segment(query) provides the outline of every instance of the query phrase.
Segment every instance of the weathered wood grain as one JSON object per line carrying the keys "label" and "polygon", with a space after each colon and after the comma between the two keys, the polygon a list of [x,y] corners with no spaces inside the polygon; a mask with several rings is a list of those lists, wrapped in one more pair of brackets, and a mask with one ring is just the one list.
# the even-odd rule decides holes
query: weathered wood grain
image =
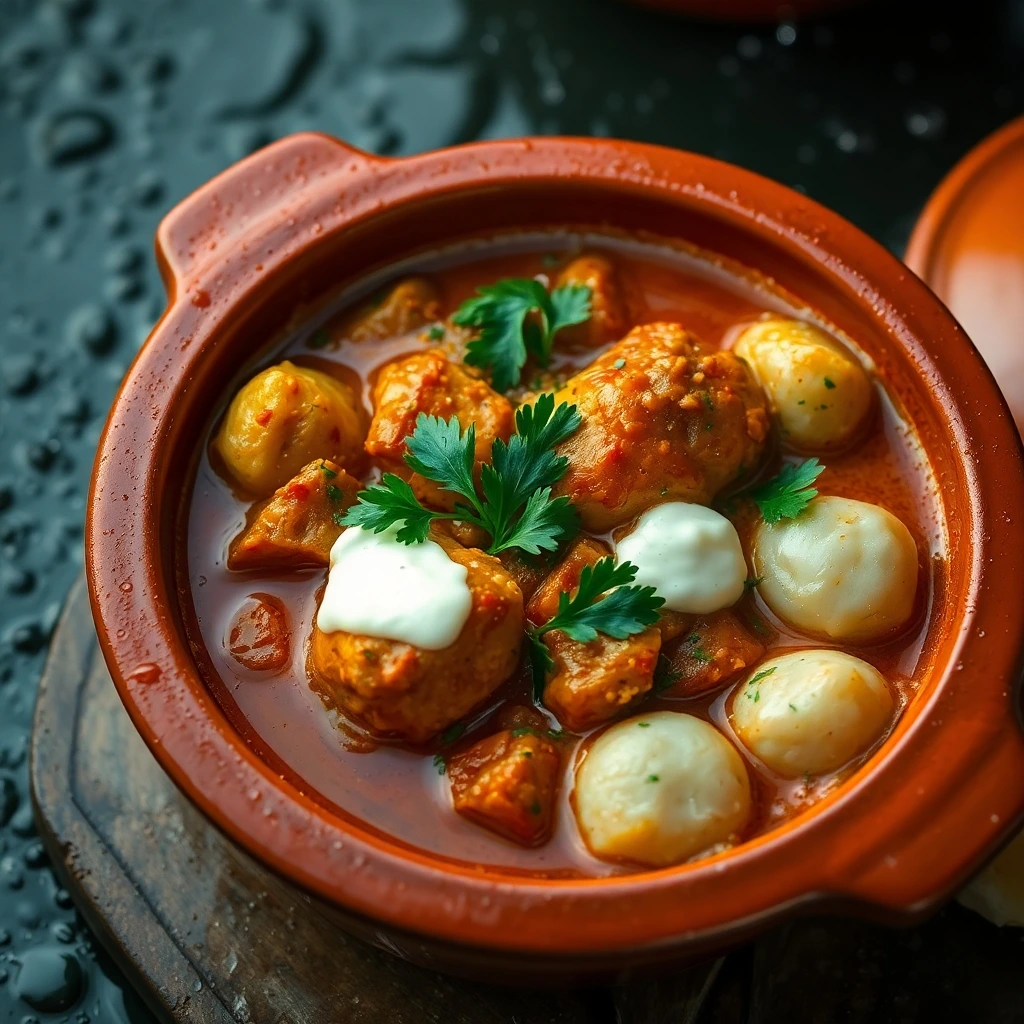
{"label": "weathered wood grain", "polygon": [[457,981],[411,966],[348,937],[311,908],[305,896],[271,874],[213,828],[179,793],[138,737],[122,707],[96,648],[84,587],[79,582],[69,598],[42,684],[36,714],[32,775],[37,815],[49,848],[86,918],[159,1016],[184,1024],[254,1021],[302,1024],[419,1024],[433,1020],[453,1024],[588,1024],[594,1020],[595,993],[503,989]]}

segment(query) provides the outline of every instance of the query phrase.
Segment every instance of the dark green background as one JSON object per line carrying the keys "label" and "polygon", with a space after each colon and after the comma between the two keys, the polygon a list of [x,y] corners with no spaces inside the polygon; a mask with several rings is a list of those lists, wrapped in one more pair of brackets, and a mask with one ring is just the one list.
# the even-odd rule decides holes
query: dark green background
{"label": "dark green background", "polygon": [[[738,163],[805,191],[851,219],[899,253],[930,189],[977,140],[1024,109],[1024,2],[879,2],[822,22],[754,27],[697,24],[603,0],[299,0],[291,4],[237,0],[0,0],[0,935],[0,1021],[146,1019],[139,1007],[127,1010],[120,985],[55,882],[33,829],[26,787],[27,737],[37,677],[63,595],[80,567],[85,490],[96,437],[115,386],[163,305],[150,242],[161,213],[215,172],[273,138],[307,127],[332,132],[366,149],[398,155],[473,138],[543,133],[616,135],[691,149]],[[778,941],[808,944],[799,976],[779,976],[775,992],[749,1020],[1024,1020],[1021,935],[998,931],[955,907],[924,928],[895,935],[869,926],[831,926]],[[719,999],[714,1019],[743,1020],[748,1011]],[[60,1007],[53,1013],[34,1010],[18,994]]]}

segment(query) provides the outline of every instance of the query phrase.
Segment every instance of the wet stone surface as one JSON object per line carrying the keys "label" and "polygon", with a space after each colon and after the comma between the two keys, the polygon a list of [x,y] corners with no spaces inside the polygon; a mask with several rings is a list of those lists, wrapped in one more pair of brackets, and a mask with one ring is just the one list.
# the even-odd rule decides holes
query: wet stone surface
{"label": "wet stone surface", "polygon": [[472,138],[537,133],[617,135],[692,149],[751,167],[833,206],[898,252],[927,194],[956,159],[981,137],[1024,109],[1024,0],[999,0],[967,9],[948,0],[880,4],[826,22],[745,27],[697,26],[604,0],[219,0],[11,0],[0,5],[0,1021],[139,1022],[150,1018],[97,947],[50,868],[33,826],[26,783],[28,739],[35,687],[63,596],[82,564],[82,525],[89,468],[105,410],[131,358],[162,310],[163,295],[152,255],[152,235],[162,212],[221,168],[287,132],[324,130],[377,153],[400,155]]}

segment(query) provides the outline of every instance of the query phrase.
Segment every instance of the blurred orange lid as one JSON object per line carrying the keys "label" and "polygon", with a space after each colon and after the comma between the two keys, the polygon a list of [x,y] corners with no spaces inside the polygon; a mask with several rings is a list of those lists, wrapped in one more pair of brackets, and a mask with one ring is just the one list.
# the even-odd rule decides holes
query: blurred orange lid
{"label": "blurred orange lid", "polygon": [[984,140],[959,163],[934,192],[916,224],[904,260],[943,300],[974,342],[994,374],[1012,410],[1019,429],[1024,433],[1024,117],[1017,119]]}

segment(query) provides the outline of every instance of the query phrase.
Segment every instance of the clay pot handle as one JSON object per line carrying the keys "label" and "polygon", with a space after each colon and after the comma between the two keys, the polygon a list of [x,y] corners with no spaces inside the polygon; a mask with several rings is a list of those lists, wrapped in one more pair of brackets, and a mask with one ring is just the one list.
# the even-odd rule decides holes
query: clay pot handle
{"label": "clay pot handle", "polygon": [[316,180],[343,170],[355,172],[383,161],[326,135],[315,133],[300,133],[283,138],[233,165],[183,200],[166,215],[159,225],[156,236],[156,255],[171,303],[189,289],[189,285],[232,239],[251,230],[271,211],[276,218],[287,218],[289,207],[300,210],[304,194]]}

